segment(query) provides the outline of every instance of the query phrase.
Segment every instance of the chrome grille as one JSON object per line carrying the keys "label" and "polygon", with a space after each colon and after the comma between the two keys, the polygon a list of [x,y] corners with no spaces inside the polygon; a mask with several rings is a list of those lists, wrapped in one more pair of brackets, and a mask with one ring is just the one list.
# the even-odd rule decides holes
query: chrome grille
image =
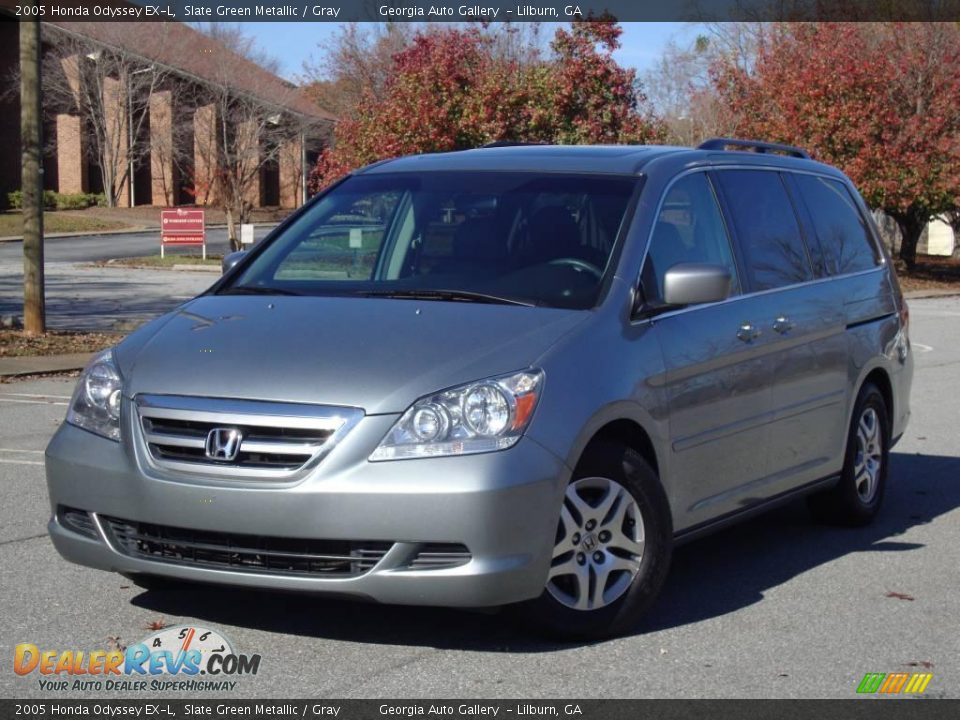
{"label": "chrome grille", "polygon": [[391,542],[377,541],[322,540],[271,537],[195,530],[135,522],[111,517],[99,516],[114,547],[124,554],[153,561],[182,565],[267,574],[355,577],[368,572],[380,561],[392,546]]}
{"label": "chrome grille", "polygon": [[[140,395],[136,400],[137,416],[144,446],[152,463],[158,468],[184,473],[199,473],[241,478],[287,479],[319,461],[362,415],[362,411],[352,408],[167,396]],[[230,458],[214,457],[211,451],[211,433],[218,430],[237,435],[238,441]]]}

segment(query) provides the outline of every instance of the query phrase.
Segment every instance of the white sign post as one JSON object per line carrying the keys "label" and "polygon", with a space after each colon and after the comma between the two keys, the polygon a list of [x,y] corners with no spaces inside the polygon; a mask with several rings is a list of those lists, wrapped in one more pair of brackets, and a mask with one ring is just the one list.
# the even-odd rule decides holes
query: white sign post
{"label": "white sign post", "polygon": [[255,243],[254,229],[254,225],[250,224],[241,224],[240,229],[240,239],[242,245],[251,245]]}

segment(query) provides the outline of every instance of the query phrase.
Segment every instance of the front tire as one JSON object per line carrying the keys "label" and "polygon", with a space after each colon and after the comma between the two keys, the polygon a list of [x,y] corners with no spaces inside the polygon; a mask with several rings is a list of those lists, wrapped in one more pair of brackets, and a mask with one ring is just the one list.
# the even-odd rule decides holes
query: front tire
{"label": "front tire", "polygon": [[672,554],[672,521],[666,496],[654,471],[638,453],[622,445],[605,443],[592,447],[578,465],[568,486],[561,508],[551,567],[542,596],[517,607],[525,621],[544,634],[557,639],[596,639],[624,633],[632,629],[658,596],[668,571]]}
{"label": "front tire", "polygon": [[855,526],[862,526],[870,523],[880,510],[886,486],[890,443],[890,423],[888,409],[883,395],[875,385],[868,383],[863,386],[858,395],[848,432],[844,464],[839,482],[829,490],[809,497],[809,505],[815,517],[826,522]]}

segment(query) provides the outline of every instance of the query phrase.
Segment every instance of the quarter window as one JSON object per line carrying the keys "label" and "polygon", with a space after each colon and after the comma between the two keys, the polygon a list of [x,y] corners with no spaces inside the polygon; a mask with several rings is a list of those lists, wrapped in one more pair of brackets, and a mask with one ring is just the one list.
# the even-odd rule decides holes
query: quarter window
{"label": "quarter window", "polygon": [[827,273],[831,275],[846,274],[870,269],[877,265],[878,258],[867,227],[846,186],[838,181],[822,177],[797,174],[794,179],[811,218],[824,258]]}
{"label": "quarter window", "polygon": [[731,294],[739,293],[736,268],[727,231],[710,182],[705,173],[693,173],[678,180],[669,191],[663,202],[644,265],[642,278],[647,301],[654,305],[662,302],[664,277],[667,270],[680,263],[704,263],[723,266],[729,270],[732,279]]}
{"label": "quarter window", "polygon": [[752,290],[758,291],[782,287],[803,282],[813,278],[810,263],[794,210],[779,173],[768,171],[742,170],[727,170],[718,173],[744,257],[745,270]]}

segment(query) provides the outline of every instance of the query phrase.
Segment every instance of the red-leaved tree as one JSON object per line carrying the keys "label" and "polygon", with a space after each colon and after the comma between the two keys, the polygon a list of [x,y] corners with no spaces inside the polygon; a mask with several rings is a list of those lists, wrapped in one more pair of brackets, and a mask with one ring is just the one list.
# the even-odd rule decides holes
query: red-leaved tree
{"label": "red-leaved tree", "polygon": [[663,127],[652,115],[633,71],[620,67],[612,57],[622,29],[611,19],[575,22],[569,30],[559,29],[552,43],[553,56],[534,62],[520,62],[495,51],[494,39],[477,28],[464,29],[432,27],[416,35],[408,47],[394,56],[392,71],[381,91],[364,93],[352,115],[341,119],[337,126],[334,145],[323,152],[311,177],[313,190],[320,189],[351,170],[377,160],[406,154],[466,149],[499,140],[562,143],[643,143],[663,138]]}
{"label": "red-leaved tree", "polygon": [[909,269],[915,263],[918,240],[929,219],[958,205],[960,198],[960,27],[953,23],[794,23],[777,25],[759,51],[751,73],[734,63],[721,61],[713,69],[714,82],[723,102],[732,110],[739,136],[782,142],[805,147],[815,158],[839,167],[853,179],[870,205],[882,209],[897,221],[902,236],[900,256]]}

